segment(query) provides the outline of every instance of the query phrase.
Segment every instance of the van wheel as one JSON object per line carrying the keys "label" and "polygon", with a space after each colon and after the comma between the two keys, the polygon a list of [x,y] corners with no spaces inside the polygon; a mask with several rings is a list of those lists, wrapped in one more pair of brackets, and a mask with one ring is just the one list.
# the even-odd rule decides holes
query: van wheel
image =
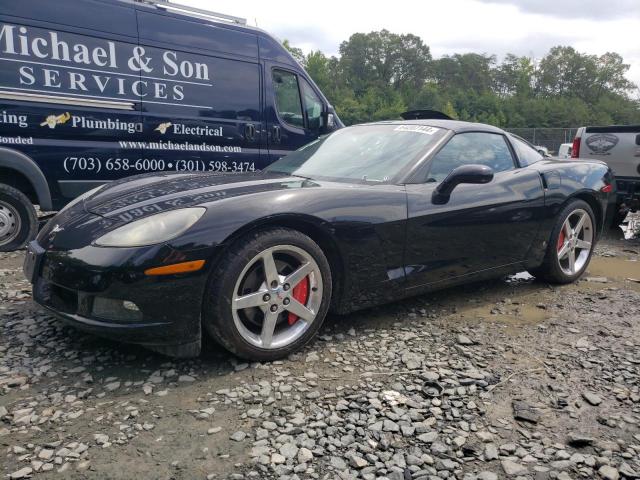
{"label": "van wheel", "polygon": [[10,186],[4,184],[0,184],[0,252],[5,252],[17,250],[21,248],[29,241],[34,238],[37,232],[37,215],[34,207],[27,197],[20,191]]}

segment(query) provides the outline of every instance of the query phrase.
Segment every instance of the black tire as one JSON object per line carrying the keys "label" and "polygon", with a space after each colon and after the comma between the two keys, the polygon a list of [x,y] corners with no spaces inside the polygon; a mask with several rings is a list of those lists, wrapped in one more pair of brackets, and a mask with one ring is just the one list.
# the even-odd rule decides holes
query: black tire
{"label": "black tire", "polygon": [[[592,208],[584,201],[575,199],[569,202],[560,212],[557,218],[548,243],[543,263],[540,267],[528,271],[537,278],[551,283],[560,284],[565,284],[574,282],[582,276],[588,267],[595,247],[596,231],[597,228],[594,214]],[[558,244],[560,233],[567,218],[578,210],[583,210],[589,215],[593,229],[591,247],[584,265],[572,275],[567,274],[561,267],[558,257]]]}
{"label": "black tire", "polygon": [[[270,361],[279,359],[299,350],[313,338],[321,326],[329,308],[331,296],[332,277],[329,262],[321,249],[312,239],[298,231],[286,228],[271,228],[250,233],[235,242],[210,275],[205,292],[203,304],[203,321],[205,329],[211,337],[228,350],[238,356],[251,361]],[[315,318],[301,337],[282,348],[267,349],[258,347],[245,339],[239,331],[234,322],[231,303],[239,277],[253,258],[268,249],[282,245],[289,245],[302,249],[313,258],[319,268],[322,279],[322,293],[320,305]]]}
{"label": "black tire", "polygon": [[37,230],[38,224],[36,211],[29,199],[20,191],[8,185],[0,184],[0,252],[6,252],[18,250],[35,237]]}

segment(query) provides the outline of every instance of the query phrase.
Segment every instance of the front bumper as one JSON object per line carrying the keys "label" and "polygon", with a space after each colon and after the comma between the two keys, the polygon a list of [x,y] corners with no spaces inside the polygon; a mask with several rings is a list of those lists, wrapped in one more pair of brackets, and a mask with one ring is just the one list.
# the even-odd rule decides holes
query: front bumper
{"label": "front bumper", "polygon": [[[197,272],[158,277],[145,276],[144,270],[151,267],[166,264],[168,259],[175,258],[177,253],[167,246],[146,247],[137,249],[107,248],[88,246],[77,250],[65,251],[46,250],[34,241],[29,246],[25,263],[25,273],[33,284],[33,297],[36,302],[55,314],[65,322],[87,332],[124,342],[139,344],[170,354],[182,356],[181,351],[190,356],[199,354],[201,338],[201,314],[208,267]],[[192,260],[197,255],[201,260],[208,252],[192,252],[187,255],[180,253],[180,259]]]}

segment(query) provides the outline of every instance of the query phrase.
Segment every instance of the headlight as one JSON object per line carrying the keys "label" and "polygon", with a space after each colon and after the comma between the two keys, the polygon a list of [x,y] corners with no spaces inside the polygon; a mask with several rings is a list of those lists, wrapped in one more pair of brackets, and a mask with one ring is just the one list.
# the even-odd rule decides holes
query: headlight
{"label": "headlight", "polygon": [[95,193],[105,185],[101,185],[99,186],[94,188],[82,194],[64,206],[58,213],[60,213],[68,209],[77,204],[91,195]]}
{"label": "headlight", "polygon": [[95,241],[95,245],[110,247],[136,247],[161,243],[175,238],[184,232],[199,220],[206,211],[204,207],[193,207],[174,210],[153,215],[122,226],[102,236]]}

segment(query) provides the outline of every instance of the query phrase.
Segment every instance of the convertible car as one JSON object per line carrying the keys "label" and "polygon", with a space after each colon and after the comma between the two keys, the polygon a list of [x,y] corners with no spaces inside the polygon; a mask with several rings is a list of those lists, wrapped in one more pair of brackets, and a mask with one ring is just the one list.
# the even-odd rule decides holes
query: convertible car
{"label": "convertible car", "polygon": [[275,360],[301,348],[315,336],[329,310],[341,314],[452,285],[526,270],[547,282],[564,283],[575,281],[585,272],[614,194],[611,173],[605,164],[595,161],[561,161],[545,159],[525,141],[492,126],[447,120],[409,120],[353,126],[334,132],[277,161],[261,172],[239,174],[165,173],[138,176],[108,184],[86,193],[57,214],[29,245],[23,271],[33,284],[34,300],[79,329],[145,346],[172,356],[192,356],[200,353],[203,331],[239,357],[260,361]]}

